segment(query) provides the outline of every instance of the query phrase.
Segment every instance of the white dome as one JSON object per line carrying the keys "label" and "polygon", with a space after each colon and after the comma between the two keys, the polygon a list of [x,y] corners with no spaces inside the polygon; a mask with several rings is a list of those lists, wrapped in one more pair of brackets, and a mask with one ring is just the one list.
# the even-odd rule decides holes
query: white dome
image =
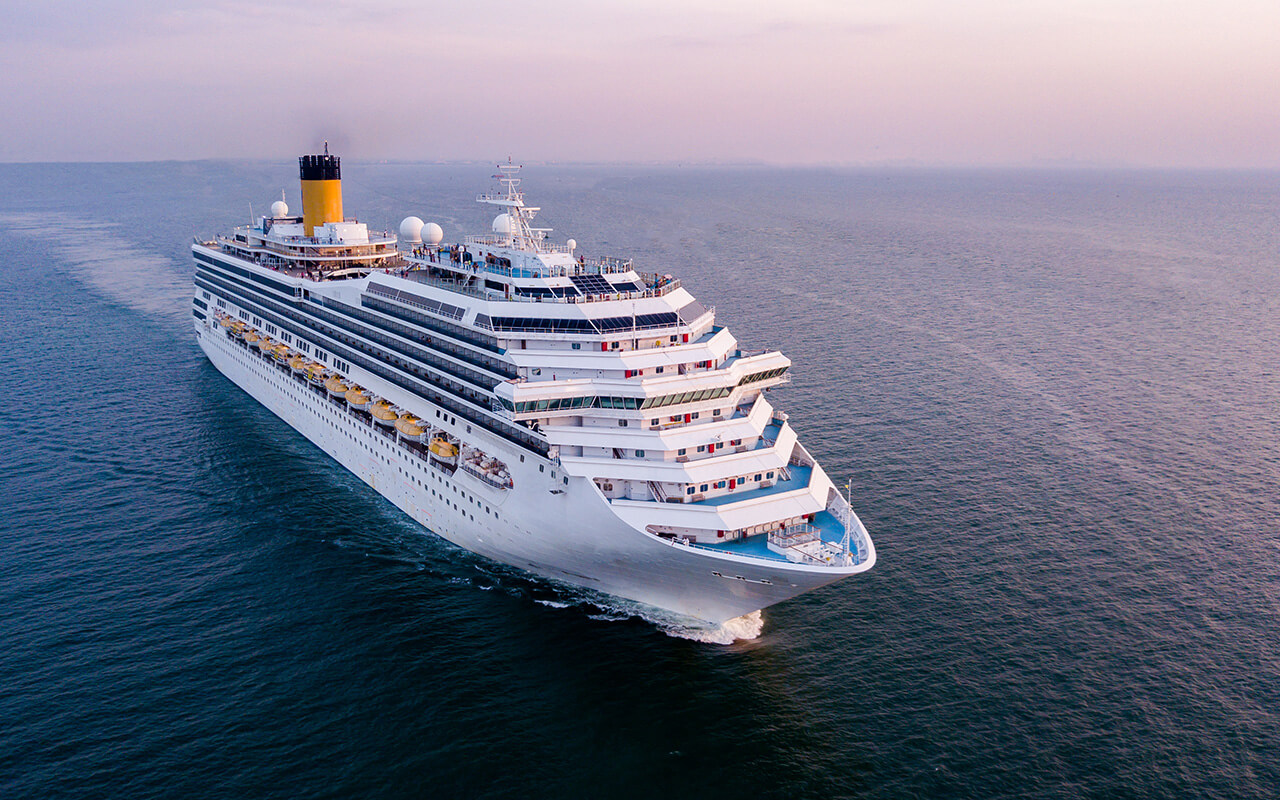
{"label": "white dome", "polygon": [[283,200],[278,200],[273,202],[270,208],[271,218],[282,218],[288,216],[288,204]]}
{"label": "white dome", "polygon": [[502,234],[506,235],[512,233],[511,217],[507,213],[502,213],[495,217],[492,224],[492,229],[494,233]]}
{"label": "white dome", "polygon": [[566,243],[568,250],[571,252],[575,250],[577,246],[576,240],[572,238],[569,238]]}
{"label": "white dome", "polygon": [[399,236],[402,241],[410,243],[417,243],[421,241],[421,233],[424,226],[423,220],[416,216],[410,216],[401,221],[399,228]]}
{"label": "white dome", "polygon": [[437,224],[433,222],[425,225],[422,229],[421,234],[424,241],[430,245],[437,245],[443,240],[443,229]]}

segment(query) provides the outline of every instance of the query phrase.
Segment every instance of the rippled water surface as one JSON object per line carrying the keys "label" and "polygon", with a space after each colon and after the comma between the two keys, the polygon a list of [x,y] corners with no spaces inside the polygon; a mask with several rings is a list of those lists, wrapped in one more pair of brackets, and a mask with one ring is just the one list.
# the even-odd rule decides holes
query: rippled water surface
{"label": "rippled water surface", "polygon": [[[1280,793],[1280,548],[1276,325],[1280,287],[1280,177],[1273,174],[874,172],[537,167],[526,170],[526,187],[548,223],[592,254],[634,255],[645,269],[677,274],[749,348],[777,346],[794,359],[794,382],[773,397],[833,476],[848,476],[881,558],[874,571],[764,611],[761,635],[726,647],[684,639],[659,619],[485,562],[425,533],[219,375],[199,354],[190,331],[190,237],[224,230],[297,185],[291,164],[0,165],[0,453],[0,642],[0,797],[1179,797],[1268,798]],[[346,208],[381,229],[414,212],[456,234],[484,229],[490,216],[472,202],[490,168],[345,164]]]}

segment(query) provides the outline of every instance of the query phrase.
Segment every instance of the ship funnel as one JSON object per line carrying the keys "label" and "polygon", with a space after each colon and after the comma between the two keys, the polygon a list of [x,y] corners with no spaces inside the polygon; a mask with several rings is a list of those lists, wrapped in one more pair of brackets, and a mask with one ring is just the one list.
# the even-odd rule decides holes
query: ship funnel
{"label": "ship funnel", "polygon": [[326,141],[324,154],[320,155],[304,155],[299,158],[304,230],[306,237],[314,236],[314,228],[330,222],[342,222],[344,218],[342,200],[339,157],[329,154]]}

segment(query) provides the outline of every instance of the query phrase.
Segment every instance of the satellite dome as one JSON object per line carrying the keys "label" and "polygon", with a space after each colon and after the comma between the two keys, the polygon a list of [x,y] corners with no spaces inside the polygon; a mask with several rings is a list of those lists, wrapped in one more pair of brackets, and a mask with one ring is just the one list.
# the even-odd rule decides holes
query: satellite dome
{"label": "satellite dome", "polygon": [[410,243],[417,243],[421,241],[421,235],[424,224],[423,220],[416,216],[408,216],[400,223],[399,230],[400,240]]}
{"label": "satellite dome", "polygon": [[433,222],[427,224],[422,228],[421,233],[423,240],[430,245],[437,245],[443,240],[443,232],[441,226]]}
{"label": "satellite dome", "polygon": [[569,251],[571,252],[575,250],[577,245],[576,240],[572,238],[567,240],[566,245]]}
{"label": "satellite dome", "polygon": [[270,208],[271,218],[282,218],[288,216],[288,206],[284,200],[277,200],[272,203]]}
{"label": "satellite dome", "polygon": [[507,235],[512,233],[511,217],[506,213],[502,213],[495,217],[492,224],[492,229],[494,233]]}

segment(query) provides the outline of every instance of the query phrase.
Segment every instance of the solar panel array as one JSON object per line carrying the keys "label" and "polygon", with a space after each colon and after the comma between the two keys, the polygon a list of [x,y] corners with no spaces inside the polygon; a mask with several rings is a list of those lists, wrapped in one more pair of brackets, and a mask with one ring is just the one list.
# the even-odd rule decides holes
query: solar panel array
{"label": "solar panel array", "polygon": [[537,286],[532,287],[518,286],[515,289],[515,293],[520,296],[541,297],[558,297],[577,296],[578,290],[572,286],[557,286],[553,287]]}
{"label": "solar panel array", "polygon": [[571,276],[570,280],[581,290],[583,294],[610,294],[618,291],[606,280],[602,276],[593,274]]}

